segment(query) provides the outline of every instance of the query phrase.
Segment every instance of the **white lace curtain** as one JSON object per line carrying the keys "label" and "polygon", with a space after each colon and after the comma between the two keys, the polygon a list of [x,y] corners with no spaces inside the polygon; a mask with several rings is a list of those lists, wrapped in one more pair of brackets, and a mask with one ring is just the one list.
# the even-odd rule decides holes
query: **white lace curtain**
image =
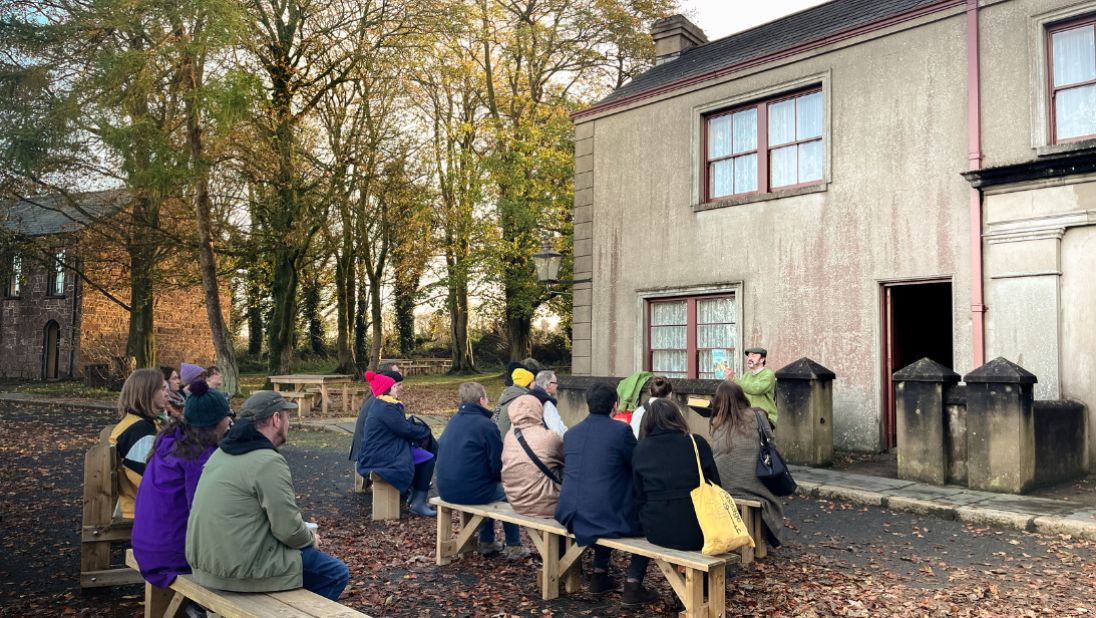
{"label": "white lace curtain", "polygon": [[[1052,40],[1054,83],[1056,88],[1089,81],[1096,79],[1096,40],[1093,26],[1089,26],[1053,33]],[[1056,135],[1059,140],[1096,134],[1096,85],[1092,84],[1058,91],[1055,96]]]}

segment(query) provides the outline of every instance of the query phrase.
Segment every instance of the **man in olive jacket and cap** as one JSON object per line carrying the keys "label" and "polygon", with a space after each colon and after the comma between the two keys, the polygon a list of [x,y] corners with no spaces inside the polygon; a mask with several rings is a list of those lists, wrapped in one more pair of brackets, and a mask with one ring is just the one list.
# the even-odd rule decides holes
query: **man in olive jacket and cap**
{"label": "man in olive jacket and cap", "polygon": [[332,600],[338,600],[348,582],[348,568],[342,561],[319,551],[320,536],[306,526],[296,502],[289,465],[276,448],[286,442],[289,423],[289,410],[298,407],[272,391],[260,391],[249,398],[241,408],[241,420],[230,431],[206,463],[195,493],[187,528],[186,555],[196,582],[207,587],[238,592],[269,592],[303,588]]}

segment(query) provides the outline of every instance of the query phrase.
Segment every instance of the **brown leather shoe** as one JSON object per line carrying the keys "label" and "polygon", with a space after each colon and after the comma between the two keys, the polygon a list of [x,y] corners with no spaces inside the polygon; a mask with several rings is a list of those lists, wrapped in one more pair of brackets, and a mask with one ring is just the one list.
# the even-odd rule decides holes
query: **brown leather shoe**
{"label": "brown leather shoe", "polygon": [[622,585],[615,580],[609,577],[607,572],[601,573],[595,572],[591,574],[588,590],[590,594],[596,595],[600,595],[620,590]]}
{"label": "brown leather shoe", "polygon": [[625,582],[621,599],[621,605],[624,607],[635,607],[647,605],[658,601],[660,598],[657,592],[645,588],[641,582]]}

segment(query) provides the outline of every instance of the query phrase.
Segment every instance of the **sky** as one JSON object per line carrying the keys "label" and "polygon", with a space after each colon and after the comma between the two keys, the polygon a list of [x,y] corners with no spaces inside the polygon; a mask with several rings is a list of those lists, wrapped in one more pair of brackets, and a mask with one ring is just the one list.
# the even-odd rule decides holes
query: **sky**
{"label": "sky", "polygon": [[682,6],[690,20],[704,31],[709,40],[713,41],[731,34],[762,24],[816,5],[822,4],[827,0],[680,0]]}

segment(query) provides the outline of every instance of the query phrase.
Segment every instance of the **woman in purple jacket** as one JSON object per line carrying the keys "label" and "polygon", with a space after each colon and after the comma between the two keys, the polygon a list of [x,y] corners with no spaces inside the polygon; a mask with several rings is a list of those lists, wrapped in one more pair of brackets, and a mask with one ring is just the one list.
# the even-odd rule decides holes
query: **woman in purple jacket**
{"label": "woman in purple jacket", "polygon": [[208,387],[204,380],[195,380],[190,385],[191,394],[186,400],[183,418],[172,417],[157,437],[138,492],[131,541],[135,557],[146,581],[160,588],[168,588],[176,575],[192,573],[184,554],[187,524],[195,491],[204,465],[231,425],[229,404],[222,394]]}

